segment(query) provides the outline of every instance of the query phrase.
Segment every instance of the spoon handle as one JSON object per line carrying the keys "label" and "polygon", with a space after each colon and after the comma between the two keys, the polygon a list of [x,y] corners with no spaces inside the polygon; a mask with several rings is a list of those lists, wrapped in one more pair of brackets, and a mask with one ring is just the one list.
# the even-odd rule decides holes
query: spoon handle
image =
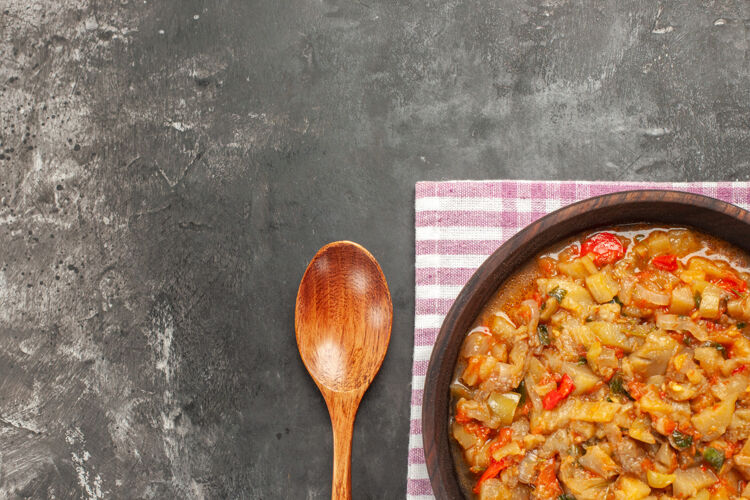
{"label": "spoon handle", "polygon": [[334,458],[333,467],[332,500],[351,500],[351,458],[353,427],[358,406],[360,396],[349,393],[339,393],[330,399],[328,406],[333,432]]}

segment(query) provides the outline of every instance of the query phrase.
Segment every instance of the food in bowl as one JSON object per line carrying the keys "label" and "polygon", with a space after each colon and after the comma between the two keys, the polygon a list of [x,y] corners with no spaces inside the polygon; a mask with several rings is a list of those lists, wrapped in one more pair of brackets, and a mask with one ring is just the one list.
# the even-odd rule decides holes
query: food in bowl
{"label": "food in bowl", "polygon": [[463,342],[451,387],[452,397],[451,434],[456,443],[458,465],[476,474],[473,489],[480,499],[628,500],[685,498],[707,500],[750,497],[750,329],[749,256],[723,241],[686,227],[664,227],[644,224],[619,226],[580,235],[542,253],[511,277],[485,306]]}

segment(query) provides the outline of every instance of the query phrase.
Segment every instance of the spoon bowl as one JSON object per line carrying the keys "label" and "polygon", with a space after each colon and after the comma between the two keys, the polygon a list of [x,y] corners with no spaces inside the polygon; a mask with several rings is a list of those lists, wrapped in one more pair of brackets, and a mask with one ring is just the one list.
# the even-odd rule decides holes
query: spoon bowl
{"label": "spoon bowl", "polygon": [[299,286],[295,312],[295,326],[297,343],[302,361],[324,397],[332,422],[334,437],[334,466],[332,499],[350,498],[350,475],[351,441],[355,415],[362,397],[380,368],[388,347],[392,322],[392,303],[386,280],[375,258],[364,247],[352,242],[341,241],[331,243],[320,249],[308,266]]}

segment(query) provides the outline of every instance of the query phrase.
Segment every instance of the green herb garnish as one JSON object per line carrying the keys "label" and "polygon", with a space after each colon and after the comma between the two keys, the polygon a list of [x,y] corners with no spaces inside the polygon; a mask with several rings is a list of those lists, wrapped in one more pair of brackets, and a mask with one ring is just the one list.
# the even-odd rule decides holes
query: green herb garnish
{"label": "green herb garnish", "polygon": [[520,398],[518,404],[519,407],[524,405],[527,399],[527,393],[525,383],[526,382],[522,380],[518,386],[514,391],[520,394]]}
{"label": "green herb garnish", "polygon": [[576,500],[576,498],[572,495],[567,493],[561,494],[563,495],[558,496],[557,500]]}
{"label": "green herb garnish", "polygon": [[615,295],[611,301],[610,302],[610,303],[614,303],[620,305],[622,308],[623,304],[617,295]]}
{"label": "green herb garnish", "polygon": [[550,342],[549,333],[546,325],[542,324],[538,324],[537,333],[540,344],[544,346],[549,346]]}
{"label": "green herb garnish", "polygon": [[609,384],[610,390],[613,394],[617,395],[624,396],[634,401],[634,399],[625,388],[622,377],[617,375],[610,380]]}
{"label": "green herb garnish", "polygon": [[563,289],[562,290],[559,286],[555,286],[548,294],[549,296],[555,298],[559,304],[560,304],[567,293],[567,290]]}
{"label": "green herb garnish", "polygon": [[745,328],[746,324],[745,322],[738,322],[736,325],[738,329],[741,329]]}
{"label": "green herb garnish", "polygon": [[678,449],[683,450],[692,446],[693,442],[693,437],[689,435],[683,433],[677,430],[674,430],[671,436],[674,444]]}
{"label": "green herb garnish", "polygon": [[716,349],[717,350],[721,353],[723,358],[727,359],[728,355],[727,356],[726,348],[721,344],[715,341],[707,341],[702,344],[702,347],[711,347]]}
{"label": "green herb garnish", "polygon": [[699,308],[701,303],[701,293],[696,291],[693,296],[696,309],[697,308]]}
{"label": "green herb garnish", "polygon": [[581,365],[586,365],[587,363],[587,358],[584,356],[579,356],[578,363],[576,364]]}
{"label": "green herb garnish", "polygon": [[718,472],[724,464],[725,458],[725,453],[722,451],[712,447],[706,447],[703,452],[703,458],[714,470]]}

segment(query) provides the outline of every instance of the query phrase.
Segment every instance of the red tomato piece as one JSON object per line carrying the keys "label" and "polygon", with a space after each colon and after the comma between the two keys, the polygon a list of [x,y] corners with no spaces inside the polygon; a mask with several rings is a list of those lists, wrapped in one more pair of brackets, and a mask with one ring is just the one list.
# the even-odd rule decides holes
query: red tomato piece
{"label": "red tomato piece", "polygon": [[671,434],[677,427],[677,424],[672,420],[667,417],[666,416],[666,421],[664,426],[666,431]]}
{"label": "red tomato piece", "polygon": [[643,396],[644,392],[644,384],[641,383],[635,380],[631,380],[628,384],[628,392],[634,399],[638,400]]}
{"label": "red tomato piece", "polygon": [[722,288],[728,291],[738,297],[740,296],[740,293],[747,291],[747,283],[732,273],[728,273],[721,278],[716,280],[712,280],[713,283]]}
{"label": "red tomato piece", "polygon": [[474,420],[472,419],[474,418],[469,417],[462,412],[460,408],[457,408],[457,410],[455,416],[455,420],[457,423],[464,424],[468,423]]}
{"label": "red tomato piece", "polygon": [[512,428],[508,427],[499,430],[497,439],[496,443],[498,447],[502,447],[506,445],[511,442],[512,438],[513,432]]}
{"label": "red tomato piece", "polygon": [[490,447],[489,451],[491,455],[492,454],[499,449],[502,448],[511,442],[512,438],[513,430],[509,427],[505,427],[507,428],[500,429],[496,438],[494,442]]}
{"label": "red tomato piece", "polygon": [[622,258],[625,254],[625,250],[619,239],[614,234],[607,232],[602,232],[594,235],[584,241],[581,247],[581,255],[585,255],[591,253],[594,255],[594,260],[597,265],[601,266],[612,263]]}
{"label": "red tomato piece", "polygon": [[571,394],[575,388],[573,381],[569,375],[565,374],[562,378],[556,390],[550,392],[543,398],[543,407],[547,410],[553,410],[557,405]]}
{"label": "red tomato piece", "polygon": [[492,431],[491,429],[477,422],[470,422],[463,425],[466,431],[471,433],[483,440],[487,440]]}
{"label": "red tomato piece", "polygon": [[543,257],[538,260],[538,264],[542,272],[545,276],[549,277],[553,276],[557,274],[557,264],[555,260],[551,258],[547,257]]}
{"label": "red tomato piece", "polygon": [[536,497],[542,499],[554,499],[563,493],[556,476],[555,465],[555,458],[551,458],[542,464],[539,471],[536,482]]}
{"label": "red tomato piece", "polygon": [[663,270],[673,272],[678,269],[677,259],[676,255],[670,254],[665,254],[663,255],[657,256],[652,259],[652,264],[656,267]]}
{"label": "red tomato piece", "polygon": [[485,471],[482,475],[473,489],[474,493],[479,494],[480,492],[482,483],[487,480],[496,477],[501,471],[509,466],[511,462],[509,458],[505,457],[499,461],[495,461],[493,460],[489,467]]}

